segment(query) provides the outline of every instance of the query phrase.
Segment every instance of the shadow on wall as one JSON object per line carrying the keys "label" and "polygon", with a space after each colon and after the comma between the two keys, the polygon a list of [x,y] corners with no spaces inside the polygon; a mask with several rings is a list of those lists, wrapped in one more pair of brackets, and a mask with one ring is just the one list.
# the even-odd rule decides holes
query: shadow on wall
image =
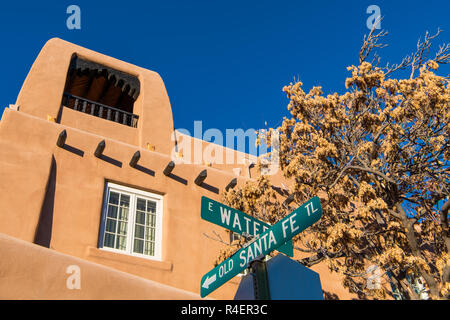
{"label": "shadow on wall", "polygon": [[52,233],[53,216],[55,195],[56,183],[57,168],[56,161],[53,155],[47,183],[46,188],[43,204],[41,210],[38,224],[36,230],[34,241],[34,243],[45,247],[50,248],[50,245]]}
{"label": "shadow on wall", "polygon": [[323,291],[324,295],[324,299],[327,300],[340,300],[337,294],[325,291]]}

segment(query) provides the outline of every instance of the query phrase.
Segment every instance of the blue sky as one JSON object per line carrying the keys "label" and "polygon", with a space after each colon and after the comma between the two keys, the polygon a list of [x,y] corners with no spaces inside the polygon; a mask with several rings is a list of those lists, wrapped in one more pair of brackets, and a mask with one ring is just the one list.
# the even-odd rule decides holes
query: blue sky
{"label": "blue sky", "polygon": [[[418,38],[428,30],[433,34],[439,26],[444,31],[435,43],[434,49],[443,42],[450,42],[450,1],[263,1],[106,1],[14,1],[2,2],[0,12],[0,34],[2,42],[0,61],[3,73],[0,82],[0,115],[3,108],[14,102],[31,65],[45,42],[52,37],[57,37],[157,72],[163,77],[170,99],[174,116],[175,128],[184,128],[192,132],[195,120],[203,120],[203,129],[217,128],[224,132],[226,128],[257,129],[276,126],[287,114],[287,98],[281,89],[299,76],[307,89],[320,84],[326,93],[342,92],[348,72],[345,67],[358,63],[358,54],[364,34],[368,33],[366,8],[370,5],[379,5],[383,18],[382,27],[390,33],[386,39],[389,46],[380,52],[384,62],[398,63],[403,56],[413,51]],[[76,3],[81,9],[81,30],[68,30],[66,26],[68,15],[65,8]],[[445,75],[450,74],[450,65],[439,69]]]}

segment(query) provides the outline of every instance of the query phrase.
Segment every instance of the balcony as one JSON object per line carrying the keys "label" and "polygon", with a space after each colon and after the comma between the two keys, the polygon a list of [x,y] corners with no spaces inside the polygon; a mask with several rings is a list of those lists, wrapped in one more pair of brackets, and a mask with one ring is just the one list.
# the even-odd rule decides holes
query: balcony
{"label": "balcony", "polygon": [[63,94],[62,106],[97,117],[131,127],[136,128],[139,116],[129,112],[93,101],[77,96],[67,93]]}
{"label": "balcony", "polygon": [[137,128],[138,116],[133,114],[134,104],[139,95],[140,89],[140,83],[138,77],[92,61],[81,58],[74,54],[69,65],[64,92],[62,99],[62,105],[77,111],[134,128]]}

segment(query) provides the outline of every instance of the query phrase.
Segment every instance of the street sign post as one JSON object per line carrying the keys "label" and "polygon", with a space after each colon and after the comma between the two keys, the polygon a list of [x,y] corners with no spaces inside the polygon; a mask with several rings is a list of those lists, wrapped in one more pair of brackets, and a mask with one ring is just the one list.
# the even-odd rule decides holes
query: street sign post
{"label": "street sign post", "polygon": [[[240,211],[204,196],[201,197],[201,218],[205,220],[221,226],[239,234],[247,234],[254,237],[263,232],[271,227],[270,225]],[[291,239],[284,244],[280,246],[277,250],[291,257],[293,256],[293,244]]]}
{"label": "street sign post", "polygon": [[263,232],[259,234],[247,245],[239,250],[232,256],[204,275],[201,280],[201,285],[200,296],[204,297],[212,292],[231,279],[245,269],[250,262],[259,256],[268,254],[319,220],[322,215],[322,209],[320,204],[320,200],[317,196],[306,202],[287,216]]}

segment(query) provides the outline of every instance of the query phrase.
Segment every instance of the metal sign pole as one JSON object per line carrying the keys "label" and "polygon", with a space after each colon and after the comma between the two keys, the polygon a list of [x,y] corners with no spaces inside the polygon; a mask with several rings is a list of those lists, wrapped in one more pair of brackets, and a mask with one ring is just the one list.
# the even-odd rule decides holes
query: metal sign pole
{"label": "metal sign pole", "polygon": [[268,278],[267,271],[266,263],[264,260],[264,256],[254,259],[250,264],[250,269],[252,273],[253,279],[254,294],[255,300],[270,300],[270,294]]}

